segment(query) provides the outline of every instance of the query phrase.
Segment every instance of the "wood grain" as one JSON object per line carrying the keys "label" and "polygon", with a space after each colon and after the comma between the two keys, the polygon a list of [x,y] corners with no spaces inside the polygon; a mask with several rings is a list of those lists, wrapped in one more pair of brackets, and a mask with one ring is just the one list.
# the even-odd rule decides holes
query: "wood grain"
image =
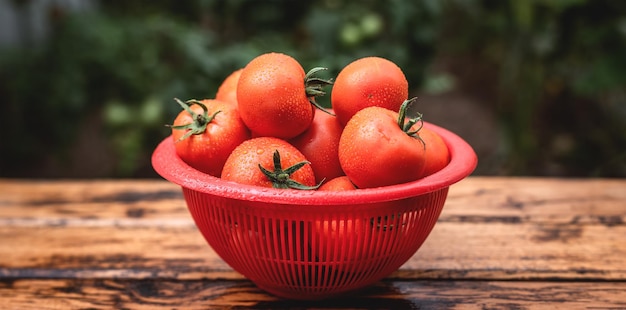
{"label": "wood grain", "polygon": [[202,281],[198,280],[184,281],[164,280],[158,281],[144,280],[96,279],[64,279],[38,280],[26,279],[0,283],[0,303],[10,309],[200,309],[456,309],[460,308],[497,309],[528,309],[547,308],[570,309],[626,309],[626,301],[623,295],[626,290],[626,283],[597,282],[552,282],[464,281],[382,281],[372,286],[341,298],[316,301],[303,301],[279,299],[260,290],[248,281]]}
{"label": "wood grain", "polygon": [[[22,309],[71,308],[125,308],[140,309],[200,307],[306,308],[303,304],[277,299],[260,291],[226,264],[203,240],[187,210],[179,187],[161,180],[21,180],[0,179],[0,304]],[[471,177],[451,187],[446,205],[435,228],[420,250],[396,272],[382,282],[350,298],[321,304],[320,307],[365,308],[375,302],[385,302],[402,308],[476,306],[491,308],[525,308],[538,302],[558,303],[559,307],[581,308],[587,306],[626,308],[626,180],[610,179],[570,179]]]}

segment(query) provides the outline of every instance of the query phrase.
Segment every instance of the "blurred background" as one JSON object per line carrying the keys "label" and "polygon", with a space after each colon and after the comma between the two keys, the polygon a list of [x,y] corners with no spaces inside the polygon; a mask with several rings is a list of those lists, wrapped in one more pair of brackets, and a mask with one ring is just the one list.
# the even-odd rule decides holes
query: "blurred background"
{"label": "blurred background", "polygon": [[223,78],[259,54],[271,51],[283,52],[297,58],[306,70],[318,65],[329,68],[328,77],[334,77],[344,65],[362,56],[376,55],[390,59],[403,69],[425,119],[454,131],[468,141],[478,152],[479,165],[474,175],[503,175],[580,177],[626,177],[626,0],[528,0],[524,1],[474,0],[394,0],[380,1],[317,0],[306,1],[206,0],[176,1],[0,0],[0,177],[49,178],[104,178],[157,177],[150,165],[151,151],[170,131],[165,127],[181,109],[172,99],[212,98]]}

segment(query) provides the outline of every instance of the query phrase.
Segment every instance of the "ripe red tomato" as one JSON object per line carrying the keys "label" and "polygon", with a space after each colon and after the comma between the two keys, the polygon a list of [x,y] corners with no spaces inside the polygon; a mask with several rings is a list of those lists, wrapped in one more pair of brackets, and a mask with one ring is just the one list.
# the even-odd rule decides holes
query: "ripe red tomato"
{"label": "ripe red tomato", "polygon": [[341,166],[345,173],[358,188],[369,188],[403,183],[419,179],[422,175],[425,161],[425,148],[423,143],[416,134],[421,125],[421,118],[410,119],[407,123],[404,116],[406,108],[411,101],[407,100],[401,107],[400,113],[380,107],[368,107],[356,113],[346,125],[341,135],[338,154]]}
{"label": "ripe red tomato", "polygon": [[313,121],[309,128],[303,133],[290,141],[292,145],[299,149],[310,162],[315,174],[318,183],[325,179],[328,180],[344,175],[339,162],[338,151],[339,140],[343,128],[334,116],[327,113],[316,113]]}
{"label": "ripe red tomato", "polygon": [[321,185],[318,190],[323,191],[335,191],[354,190],[356,189],[355,185],[352,183],[348,177],[344,175],[345,176],[340,176],[329,180]]}
{"label": "ripe red tomato", "polygon": [[239,79],[237,89],[237,98],[242,119],[256,136],[270,136],[285,139],[293,138],[306,130],[312,122],[315,110],[315,96],[323,94],[322,87],[327,84],[322,80],[310,76],[321,69],[315,68],[306,74],[299,62],[290,56],[279,53],[267,53],[256,57],[244,67]]}
{"label": "ripe red tomato", "polygon": [[[220,225],[214,230],[210,232],[224,241],[215,245],[220,247],[220,251],[228,252],[239,259],[249,259],[251,256],[256,257],[271,255],[279,259],[297,259],[304,260],[305,258],[302,248],[298,246],[304,243],[304,232],[296,232],[297,229],[301,229],[302,223],[272,223],[268,226],[248,217],[236,219],[225,214],[227,218],[223,219],[230,225]],[[282,252],[283,248],[288,250]]]}
{"label": "ripe red tomato", "polygon": [[422,174],[423,177],[430,175],[444,168],[450,162],[450,156],[448,148],[443,139],[435,132],[425,127],[420,129],[419,134],[420,139],[424,142],[426,149],[424,170]]}
{"label": "ripe red tomato", "polygon": [[364,57],[356,60],[346,66],[341,70],[336,79],[333,86],[331,96],[331,103],[339,122],[345,125],[354,114],[363,108],[373,106],[383,107],[393,111],[398,111],[401,105],[408,97],[408,82],[403,72],[396,64],[389,60],[379,57]]}
{"label": "ripe red tomato", "polygon": [[215,99],[236,104],[237,104],[237,86],[239,78],[243,69],[239,69],[234,71],[229,75],[227,76],[219,87],[215,96]]}
{"label": "ripe red tomato", "polygon": [[[313,227],[312,239],[315,239],[311,242],[315,247],[315,244],[323,245],[317,249],[316,257],[321,261],[334,261],[338,262],[339,252],[344,252],[343,262],[353,260],[365,255],[371,255],[369,251],[364,252],[364,242],[363,238],[369,233],[370,237],[373,230],[373,225],[370,225],[366,219],[361,219],[357,218],[351,219],[346,219],[316,220]],[[353,250],[348,252],[348,247]]]}
{"label": "ripe red tomato", "polygon": [[284,188],[305,189],[316,189],[315,177],[312,169],[304,155],[293,146],[284,140],[272,137],[258,137],[245,141],[235,148],[227,159],[221,174],[222,179],[240,183],[260,186],[265,187]]}
{"label": "ripe red tomato", "polygon": [[171,127],[177,155],[185,162],[191,166],[205,173],[219,177],[225,162],[231,152],[241,143],[250,138],[250,132],[241,119],[236,106],[219,100],[207,99],[201,101],[193,100],[185,102],[176,99],[183,109],[176,117]]}

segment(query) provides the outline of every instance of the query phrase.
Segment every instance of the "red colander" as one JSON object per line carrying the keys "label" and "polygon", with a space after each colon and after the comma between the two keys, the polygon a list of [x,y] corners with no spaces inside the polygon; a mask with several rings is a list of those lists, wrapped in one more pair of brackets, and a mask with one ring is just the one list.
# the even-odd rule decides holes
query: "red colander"
{"label": "red colander", "polygon": [[225,262],[265,291],[281,297],[293,299],[319,299],[331,297],[368,286],[388,276],[413,256],[432,230],[440,214],[447,196],[449,186],[470,175],[477,165],[477,157],[470,145],[453,133],[441,127],[425,122],[424,126],[440,134],[449,148],[451,161],[444,169],[417,181],[391,186],[350,191],[305,191],[265,188],[240,184],[213,177],[191,168],[176,155],[173,139],[169,136],[157,146],[152,157],[153,168],[164,178],[181,186],[189,210],[198,228],[208,243]]}

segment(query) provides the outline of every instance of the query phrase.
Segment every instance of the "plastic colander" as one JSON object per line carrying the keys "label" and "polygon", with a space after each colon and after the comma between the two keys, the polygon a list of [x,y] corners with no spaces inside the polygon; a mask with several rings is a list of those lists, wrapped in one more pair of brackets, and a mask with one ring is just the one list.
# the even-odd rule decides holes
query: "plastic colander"
{"label": "plastic colander", "polygon": [[210,176],[190,167],[176,155],[172,137],[167,137],[157,146],[152,157],[153,168],[164,178],[181,186],[189,210],[199,230],[212,248],[226,263],[267,292],[289,299],[319,299],[331,297],[368,286],[391,274],[414,255],[433,229],[446,200],[449,186],[467,177],[476,167],[477,157],[470,145],[449,130],[424,122],[424,126],[440,134],[449,148],[451,161],[444,169],[417,181],[391,186],[350,191],[307,191],[264,188],[235,183]]}

